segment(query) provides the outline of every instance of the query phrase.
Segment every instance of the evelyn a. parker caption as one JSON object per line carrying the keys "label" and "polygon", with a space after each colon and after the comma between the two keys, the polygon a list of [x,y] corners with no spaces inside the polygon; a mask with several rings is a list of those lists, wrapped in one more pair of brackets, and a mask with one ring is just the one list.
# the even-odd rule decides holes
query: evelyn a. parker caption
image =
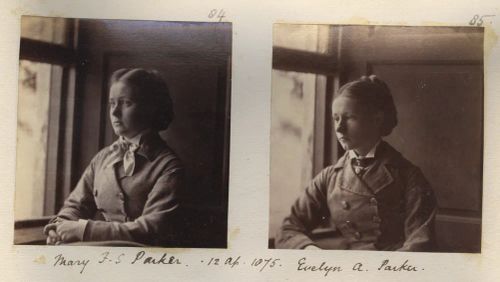
{"label": "evelyn a. parker caption", "polygon": [[151,253],[141,250],[134,254],[128,254],[117,252],[106,251],[101,253],[95,257],[73,257],[60,253],[53,257],[46,263],[48,267],[69,269],[83,273],[96,264],[117,265],[121,264],[133,266],[148,265],[155,265],[159,267],[188,267],[198,265],[210,268],[224,268],[237,269],[248,268],[252,270],[260,272],[273,271],[279,271],[284,268],[288,269],[294,269],[298,272],[305,272],[316,273],[325,277],[329,277],[335,273],[344,272],[366,272],[370,271],[381,272],[417,272],[424,271],[425,269],[412,263],[409,259],[395,259],[383,258],[377,261],[348,263],[336,263],[325,260],[309,259],[303,256],[299,257],[293,263],[288,259],[286,263],[278,257],[258,257],[230,256],[191,258],[184,257],[177,255],[172,255],[165,253]]}

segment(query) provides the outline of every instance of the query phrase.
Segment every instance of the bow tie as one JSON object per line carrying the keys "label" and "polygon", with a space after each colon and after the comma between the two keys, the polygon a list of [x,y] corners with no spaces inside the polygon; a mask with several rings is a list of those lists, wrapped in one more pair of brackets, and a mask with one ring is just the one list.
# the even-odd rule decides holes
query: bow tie
{"label": "bow tie", "polygon": [[375,158],[371,157],[369,158],[353,158],[352,160],[352,164],[355,171],[358,175],[362,176],[368,167],[369,166],[374,162]]}
{"label": "bow tie", "polygon": [[372,164],[374,162],[375,158],[353,158],[352,161],[353,165],[360,167],[365,168]]}
{"label": "bow tie", "polygon": [[135,153],[141,146],[127,141],[120,138],[120,139],[113,143],[111,147],[116,155],[115,160],[110,164],[113,164],[121,160],[123,161],[123,165],[126,176],[132,176],[134,172],[135,166]]}

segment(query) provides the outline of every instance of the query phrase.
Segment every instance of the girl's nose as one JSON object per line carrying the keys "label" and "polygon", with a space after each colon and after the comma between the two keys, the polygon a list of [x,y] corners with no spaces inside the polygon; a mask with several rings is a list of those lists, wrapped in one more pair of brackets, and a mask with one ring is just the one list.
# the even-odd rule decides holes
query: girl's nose
{"label": "girl's nose", "polygon": [[345,119],[341,118],[339,118],[339,119],[335,121],[335,128],[336,132],[345,133]]}
{"label": "girl's nose", "polygon": [[112,105],[111,108],[111,113],[113,116],[120,117],[121,113],[121,110],[119,105],[117,103],[116,105]]}

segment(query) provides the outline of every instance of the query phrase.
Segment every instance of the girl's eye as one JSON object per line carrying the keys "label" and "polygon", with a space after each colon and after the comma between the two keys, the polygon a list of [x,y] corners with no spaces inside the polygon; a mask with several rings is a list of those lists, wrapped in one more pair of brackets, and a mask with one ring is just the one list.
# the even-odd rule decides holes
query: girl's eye
{"label": "girl's eye", "polygon": [[134,103],[132,100],[124,100],[123,103],[124,106],[129,107],[135,104]]}

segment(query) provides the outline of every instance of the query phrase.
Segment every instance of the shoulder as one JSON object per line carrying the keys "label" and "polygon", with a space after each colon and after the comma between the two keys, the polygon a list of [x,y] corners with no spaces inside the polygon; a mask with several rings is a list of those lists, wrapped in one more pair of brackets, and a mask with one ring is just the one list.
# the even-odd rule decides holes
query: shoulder
{"label": "shoulder", "polygon": [[137,152],[148,159],[148,165],[155,174],[161,176],[169,176],[174,174],[179,176],[183,174],[184,170],[183,164],[181,160],[175,152],[158,134],[153,134],[155,135],[150,136]]}
{"label": "shoulder", "polygon": [[182,169],[183,167],[181,160],[171,147],[160,137],[158,133],[153,133],[146,136],[143,143],[137,152],[139,154],[147,158],[155,166],[159,166],[163,169],[176,170]]}
{"label": "shoulder", "polygon": [[110,145],[103,148],[96,153],[92,159],[89,166],[94,167],[100,167],[104,164],[111,158],[112,154],[112,149],[111,145]]}
{"label": "shoulder", "polygon": [[165,143],[164,142],[164,147],[160,150],[154,161],[168,170],[183,170],[184,166],[181,160],[172,148],[171,148]]}
{"label": "shoulder", "polygon": [[385,158],[386,166],[390,169],[397,172],[408,184],[410,186],[429,186],[428,182],[420,168],[402,155],[402,154],[390,145],[384,142],[385,150],[384,154],[386,154]]}
{"label": "shoulder", "polygon": [[335,175],[341,170],[344,169],[344,168],[348,161],[348,155],[349,154],[345,153],[344,154],[335,164],[331,165],[328,166],[322,169],[313,179],[313,184],[320,185],[330,185],[332,181],[336,180],[335,179]]}
{"label": "shoulder", "polygon": [[330,185],[332,181],[334,181],[336,175],[340,167],[342,167],[338,164],[343,162],[342,157],[335,165],[331,165],[324,168],[313,178],[313,184],[317,185],[318,186],[326,186]]}
{"label": "shoulder", "polygon": [[333,176],[334,176],[338,169],[337,168],[335,165],[331,165],[324,168],[320,171],[316,177],[320,177],[329,178]]}

